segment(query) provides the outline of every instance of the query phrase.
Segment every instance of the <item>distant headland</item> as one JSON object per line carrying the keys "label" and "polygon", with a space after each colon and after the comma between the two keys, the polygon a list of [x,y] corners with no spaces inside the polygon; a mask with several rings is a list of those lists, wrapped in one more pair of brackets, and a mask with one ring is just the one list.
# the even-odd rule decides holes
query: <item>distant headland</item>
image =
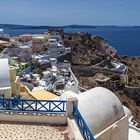
{"label": "distant headland", "polygon": [[140,28],[140,26],[123,26],[109,25],[100,26],[88,25],[79,25],[75,24],[71,25],[57,26],[42,26],[28,25],[23,25],[9,24],[0,24],[0,28],[13,29],[42,29],[57,28],[64,28],[62,29],[69,28],[97,28],[101,27],[114,28],[128,27],[133,28]]}

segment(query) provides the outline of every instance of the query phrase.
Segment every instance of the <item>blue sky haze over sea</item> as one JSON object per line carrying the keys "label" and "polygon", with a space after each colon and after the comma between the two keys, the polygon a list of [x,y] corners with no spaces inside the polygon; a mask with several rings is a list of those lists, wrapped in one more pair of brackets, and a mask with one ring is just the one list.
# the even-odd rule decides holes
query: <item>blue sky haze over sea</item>
{"label": "blue sky haze over sea", "polygon": [[0,23],[18,24],[31,25],[66,25],[73,24],[100,25],[124,25],[122,26],[131,25],[140,25],[140,20],[139,16],[140,10],[139,5],[140,7],[140,0],[0,0]]}

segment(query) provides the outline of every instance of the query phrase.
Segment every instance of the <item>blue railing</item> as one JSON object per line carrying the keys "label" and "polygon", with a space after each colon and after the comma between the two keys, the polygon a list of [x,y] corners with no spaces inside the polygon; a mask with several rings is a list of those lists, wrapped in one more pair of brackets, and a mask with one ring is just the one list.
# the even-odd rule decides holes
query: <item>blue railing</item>
{"label": "blue railing", "polygon": [[[20,111],[41,112],[51,112],[49,113],[58,112],[65,113],[66,111],[66,101],[54,100],[37,100],[21,99],[13,98],[15,99],[7,98],[0,98],[0,110],[16,111]],[[87,125],[78,109],[76,104],[74,102],[73,104],[73,110],[72,114],[77,124],[82,135],[84,139],[85,140],[94,140],[94,138],[91,131]]]}
{"label": "blue railing", "polygon": [[76,104],[74,102],[73,104],[73,110],[72,114],[77,124],[82,135],[84,139],[85,140],[95,140],[91,131],[84,120],[81,114],[78,109]]}
{"label": "blue railing", "polygon": [[66,101],[54,100],[35,100],[23,99],[19,99],[15,98],[15,99],[4,98],[0,98],[0,110],[7,110],[24,111],[29,111],[46,112],[66,112]]}

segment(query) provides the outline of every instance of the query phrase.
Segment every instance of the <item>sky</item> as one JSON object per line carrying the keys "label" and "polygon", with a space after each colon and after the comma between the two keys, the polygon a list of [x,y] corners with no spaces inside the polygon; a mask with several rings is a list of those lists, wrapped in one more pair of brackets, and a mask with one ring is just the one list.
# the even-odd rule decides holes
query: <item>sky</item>
{"label": "sky", "polygon": [[140,24],[140,0],[0,0],[0,24],[12,24],[33,25],[68,25],[72,24],[89,25],[113,25],[128,26],[135,25],[139,26]]}

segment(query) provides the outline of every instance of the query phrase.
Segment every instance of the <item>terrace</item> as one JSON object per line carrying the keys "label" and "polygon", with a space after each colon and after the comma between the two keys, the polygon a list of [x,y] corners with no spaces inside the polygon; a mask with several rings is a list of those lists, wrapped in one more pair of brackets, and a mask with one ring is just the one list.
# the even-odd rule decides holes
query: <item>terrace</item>
{"label": "terrace", "polygon": [[1,130],[0,133],[0,139],[3,140],[22,140],[20,139],[29,140],[47,140],[69,140],[68,133],[68,128],[67,126],[55,125],[51,125],[45,124],[45,125],[40,123],[36,124],[37,123],[17,123],[1,122],[0,125]]}
{"label": "terrace", "polygon": [[74,99],[70,99],[66,101],[58,100],[38,100],[16,99],[0,98],[0,129],[1,127],[0,135],[0,139],[4,140],[8,140],[12,138],[14,140],[26,139],[31,140],[38,139],[42,140],[46,139],[51,140],[49,139],[56,140],[62,140],[77,139],[83,140],[81,139],[88,140],[94,140],[93,136],[90,130],[86,124],[79,111],[76,104],[76,100]]}

